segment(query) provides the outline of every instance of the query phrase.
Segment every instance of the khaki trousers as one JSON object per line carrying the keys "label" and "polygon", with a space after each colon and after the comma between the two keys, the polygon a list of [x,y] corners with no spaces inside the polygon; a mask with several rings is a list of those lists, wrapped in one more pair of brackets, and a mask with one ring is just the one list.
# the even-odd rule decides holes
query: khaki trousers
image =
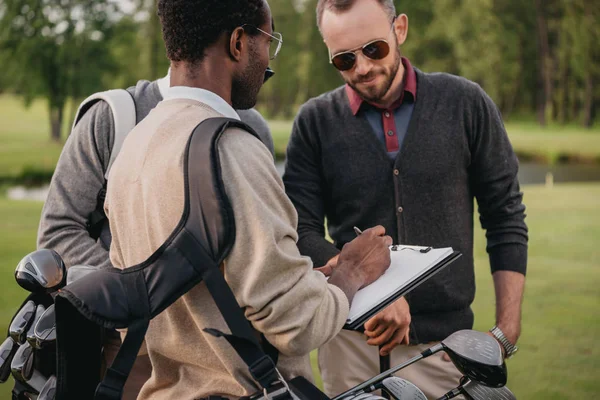
{"label": "khaki trousers", "polygon": [[[378,347],[367,345],[366,336],[361,333],[343,330],[340,334],[320,348],[318,352],[319,366],[323,380],[325,393],[329,396],[333,397],[379,374],[379,362]],[[421,389],[429,399],[437,399],[450,390],[458,386],[461,374],[450,361],[442,360],[443,352],[439,352],[400,371],[395,375],[411,382]],[[397,365],[417,355],[434,344],[410,346],[398,346],[391,352],[391,367]]]}
{"label": "khaki trousers", "polygon": [[[136,400],[141,389],[144,384],[150,377],[152,370],[151,363],[148,354],[144,354],[137,357],[130,374],[125,384],[123,393],[122,400]],[[103,364],[102,369],[103,373],[112,363],[117,354],[120,347],[121,341],[120,335],[116,332],[110,332],[105,340],[103,347]]]}

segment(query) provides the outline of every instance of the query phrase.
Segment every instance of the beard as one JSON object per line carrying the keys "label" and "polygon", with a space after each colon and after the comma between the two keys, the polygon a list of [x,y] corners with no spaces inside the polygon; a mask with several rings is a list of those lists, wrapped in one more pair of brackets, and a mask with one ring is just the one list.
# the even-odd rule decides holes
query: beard
{"label": "beard", "polygon": [[232,86],[232,93],[231,98],[233,109],[244,110],[254,107],[257,101],[258,95],[264,81],[266,67],[262,68],[260,61],[260,56],[253,45],[249,48],[250,55],[249,60],[251,60],[244,70],[239,74],[233,77]]}
{"label": "beard", "polygon": [[[400,51],[396,50],[394,54],[394,61],[392,65],[388,66],[375,67],[367,74],[350,81],[346,80],[346,83],[360,95],[360,97],[368,102],[375,103],[379,103],[382,98],[388,93],[400,67],[401,59]],[[363,82],[366,82],[381,75],[384,77],[383,81],[378,85],[366,86],[359,87],[358,85]]]}

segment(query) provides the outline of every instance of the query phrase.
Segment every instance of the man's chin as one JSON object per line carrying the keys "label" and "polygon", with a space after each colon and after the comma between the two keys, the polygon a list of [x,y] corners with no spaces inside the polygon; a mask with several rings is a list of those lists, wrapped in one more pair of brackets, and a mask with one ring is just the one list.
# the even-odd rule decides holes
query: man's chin
{"label": "man's chin", "polygon": [[377,103],[383,96],[382,90],[379,88],[373,88],[370,90],[361,89],[356,87],[357,86],[352,85],[353,89],[357,92],[362,99],[372,103]]}

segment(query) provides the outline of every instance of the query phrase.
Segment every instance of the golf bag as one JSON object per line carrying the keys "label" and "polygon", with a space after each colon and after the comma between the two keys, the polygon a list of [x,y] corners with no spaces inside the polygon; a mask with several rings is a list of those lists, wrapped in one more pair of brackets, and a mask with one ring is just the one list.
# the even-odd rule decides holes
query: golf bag
{"label": "golf bag", "polygon": [[[56,295],[57,369],[57,399],[120,399],[125,382],[142,343],[150,320],[199,283],[204,281],[231,332],[227,334],[213,329],[204,329],[210,334],[228,341],[249,369],[252,376],[265,393],[284,388],[281,398],[317,399],[329,399],[306,380],[298,378],[287,384],[276,369],[277,352],[264,338],[261,345],[254,330],[246,319],[219,267],[230,251],[235,239],[235,228],[232,208],[225,192],[219,164],[218,141],[228,127],[242,128],[257,136],[253,130],[239,121],[225,118],[211,118],[199,124],[190,136],[184,155],[185,206],[180,222],[164,244],[146,261],[123,270],[113,268],[94,271],[67,285]],[[118,329],[127,327],[128,331],[115,360],[100,380],[101,328]]]}
{"label": "golf bag", "polygon": [[[114,123],[114,139],[111,149],[109,162],[104,176],[105,178],[103,187],[97,195],[97,204],[96,208],[88,217],[86,224],[87,229],[91,237],[97,239],[105,235],[110,235],[109,229],[106,223],[107,218],[104,212],[104,203],[106,192],[106,184],[110,170],[117,156],[128,133],[135,127],[137,119],[136,107],[133,97],[127,90],[121,89],[114,89],[106,91],[95,93],[84,100],[79,107],[73,122],[72,130],[87,111],[95,104],[100,101],[104,101],[108,104],[111,111]],[[110,243],[108,239],[104,239],[103,242],[107,248]]]}

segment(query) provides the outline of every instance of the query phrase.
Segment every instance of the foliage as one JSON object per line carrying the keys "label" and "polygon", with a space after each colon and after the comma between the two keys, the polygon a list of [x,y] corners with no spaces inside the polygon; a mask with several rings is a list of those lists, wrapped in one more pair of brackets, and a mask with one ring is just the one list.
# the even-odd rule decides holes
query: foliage
{"label": "foliage", "polygon": [[[593,0],[433,0],[406,1],[396,0],[397,11],[409,16],[409,35],[401,50],[419,69],[428,72],[442,71],[463,76],[480,84],[492,97],[506,119],[536,115],[541,125],[579,123],[589,128],[593,124],[600,102],[600,2]],[[134,85],[138,79],[153,80],[164,75],[168,66],[161,38],[161,31],[154,0],[96,0],[7,0],[0,4],[0,64],[5,72],[0,78],[0,92],[10,90],[22,95],[27,101],[37,96],[48,99],[51,111],[61,109],[67,96],[79,99],[97,90]],[[283,35],[284,44],[280,56],[270,64],[277,74],[262,89],[257,108],[268,117],[291,119],[304,101],[343,84],[339,74],[328,62],[327,49],[317,28],[315,11],[317,0],[269,0],[276,27]],[[127,11],[118,8],[117,3],[129,3]]]}
{"label": "foliage", "polygon": [[78,98],[86,96],[102,87],[99,77],[115,72],[115,66],[107,44],[114,33],[114,22],[118,17],[119,10],[115,3],[105,0],[97,0],[93,2],[85,0],[7,0],[0,5],[0,57],[4,76],[2,85],[22,95],[27,104],[35,98],[41,97],[47,99],[51,122],[52,138],[58,139],[60,135],[65,105],[69,97]]}

